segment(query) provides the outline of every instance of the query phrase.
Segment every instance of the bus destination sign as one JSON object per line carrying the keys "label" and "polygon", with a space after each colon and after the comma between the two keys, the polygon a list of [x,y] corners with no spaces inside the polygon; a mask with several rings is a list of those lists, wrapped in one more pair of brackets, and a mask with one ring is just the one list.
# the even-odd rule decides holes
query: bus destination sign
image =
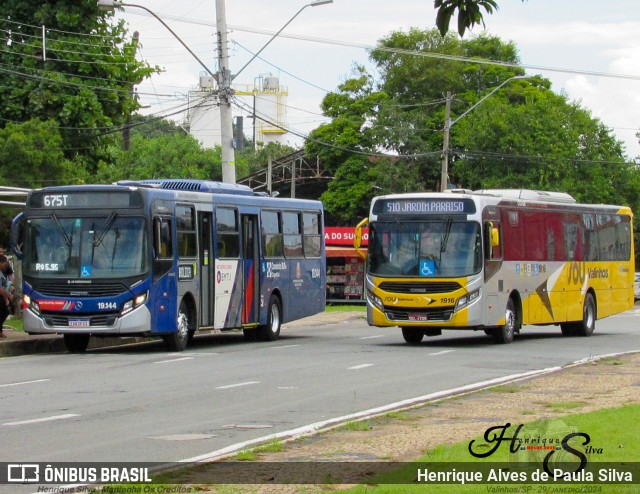
{"label": "bus destination sign", "polygon": [[139,207],[142,205],[137,192],[135,195],[129,191],[108,192],[104,191],[94,191],[90,194],[84,193],[80,194],[72,192],[51,192],[39,191],[34,193],[31,197],[29,205],[34,208],[51,209],[80,208],[120,208]]}
{"label": "bus destination sign", "polygon": [[447,198],[402,198],[400,199],[381,199],[376,201],[372,213],[377,214],[416,215],[425,214],[438,214],[442,215],[453,214],[472,214],[476,212],[475,204],[471,199]]}

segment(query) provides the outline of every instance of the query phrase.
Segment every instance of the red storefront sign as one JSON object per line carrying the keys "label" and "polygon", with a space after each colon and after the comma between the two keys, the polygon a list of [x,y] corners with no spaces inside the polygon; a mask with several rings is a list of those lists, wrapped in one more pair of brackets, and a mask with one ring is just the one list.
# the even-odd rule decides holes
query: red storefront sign
{"label": "red storefront sign", "polygon": [[[348,246],[353,247],[355,236],[355,227],[325,227],[325,245],[332,246],[330,245],[339,246]],[[362,228],[362,246],[368,245],[368,234],[369,236],[368,228]]]}

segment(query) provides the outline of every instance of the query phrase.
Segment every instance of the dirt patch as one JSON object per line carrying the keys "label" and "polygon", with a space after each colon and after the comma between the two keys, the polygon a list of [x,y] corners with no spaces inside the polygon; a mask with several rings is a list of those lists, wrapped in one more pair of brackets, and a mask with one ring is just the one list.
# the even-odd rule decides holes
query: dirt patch
{"label": "dirt patch", "polygon": [[[569,414],[586,412],[640,402],[640,354],[629,354],[624,356],[607,358],[569,367],[553,373],[446,399],[368,420],[366,430],[347,430],[343,427],[286,443],[280,452],[259,454],[257,458],[260,462],[305,461],[350,461],[413,461],[438,445],[453,444],[483,434],[488,427],[512,423],[524,423],[539,419],[557,419]],[[181,482],[199,485],[199,492],[250,492],[255,494],[313,492],[317,490],[314,486],[288,485],[242,485],[236,490],[230,486],[223,487],[206,485],[207,472],[203,471],[181,478]],[[323,490],[345,487],[335,485],[330,487],[324,486]]]}

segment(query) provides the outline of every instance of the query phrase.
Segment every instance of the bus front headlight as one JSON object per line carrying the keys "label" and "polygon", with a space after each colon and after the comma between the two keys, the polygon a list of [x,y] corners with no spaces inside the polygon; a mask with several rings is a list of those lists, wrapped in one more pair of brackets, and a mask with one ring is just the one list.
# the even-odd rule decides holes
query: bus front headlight
{"label": "bus front headlight", "polygon": [[458,299],[455,306],[455,311],[458,311],[469,305],[478,298],[480,294],[480,289],[470,293]]}
{"label": "bus front headlight", "polygon": [[377,296],[369,289],[367,289],[367,298],[371,303],[371,304],[377,308],[382,311],[384,311],[384,308],[382,300]]}
{"label": "bus front headlight", "polygon": [[143,294],[139,295],[133,299],[128,301],[125,303],[121,312],[121,315],[124,315],[146,302],[148,296],[148,292],[144,292]]}

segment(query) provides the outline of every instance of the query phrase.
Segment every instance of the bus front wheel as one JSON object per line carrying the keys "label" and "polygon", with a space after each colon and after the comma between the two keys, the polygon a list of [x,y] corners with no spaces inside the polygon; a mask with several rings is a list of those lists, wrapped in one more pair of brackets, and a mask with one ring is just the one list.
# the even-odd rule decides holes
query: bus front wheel
{"label": "bus front wheel", "polygon": [[514,302],[512,298],[510,298],[507,303],[505,314],[505,323],[492,331],[492,337],[496,343],[504,344],[508,344],[513,341],[517,322],[517,316]]}
{"label": "bus front wheel", "polygon": [[260,340],[265,341],[274,341],[278,339],[281,327],[282,319],[282,310],[279,298],[275,295],[271,295],[268,307],[268,315],[267,324],[259,327],[257,335]]}
{"label": "bus front wheel", "polygon": [[168,351],[177,352],[183,351],[186,347],[189,339],[189,324],[187,308],[184,302],[182,302],[178,311],[176,332],[164,335],[163,336],[163,340]]}
{"label": "bus front wheel", "polygon": [[90,335],[88,334],[63,334],[64,342],[65,346],[70,353],[81,353],[85,352],[88,346]]}
{"label": "bus front wheel", "polygon": [[413,345],[416,345],[421,343],[423,339],[424,335],[424,331],[420,329],[408,327],[401,328],[403,337],[406,343]]}

